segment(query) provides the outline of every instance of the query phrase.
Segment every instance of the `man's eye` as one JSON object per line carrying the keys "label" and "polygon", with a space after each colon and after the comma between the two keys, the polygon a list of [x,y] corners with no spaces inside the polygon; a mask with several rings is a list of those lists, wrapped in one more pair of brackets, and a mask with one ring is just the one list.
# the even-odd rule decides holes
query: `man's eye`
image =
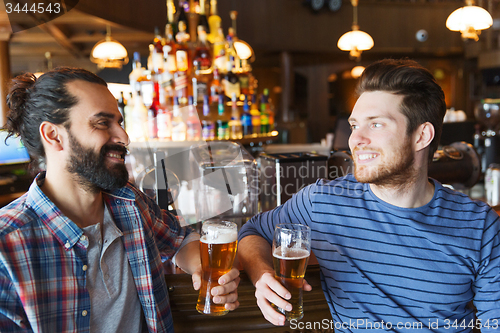
{"label": "man's eye", "polygon": [[358,128],[360,126],[352,124],[350,126],[351,131]]}
{"label": "man's eye", "polygon": [[379,128],[382,127],[382,124],[380,123],[374,123],[371,125],[375,128]]}

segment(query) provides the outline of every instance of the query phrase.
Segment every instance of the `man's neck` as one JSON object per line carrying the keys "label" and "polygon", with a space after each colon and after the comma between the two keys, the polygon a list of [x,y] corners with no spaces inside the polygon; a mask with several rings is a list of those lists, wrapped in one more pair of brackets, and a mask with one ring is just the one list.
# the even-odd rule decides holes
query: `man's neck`
{"label": "man's neck", "polygon": [[419,175],[414,180],[402,185],[393,185],[389,186],[370,184],[370,187],[373,193],[380,199],[395,206],[405,208],[417,208],[426,205],[432,198],[434,194],[434,185],[428,178],[427,171],[424,175]]}
{"label": "man's neck", "polygon": [[101,222],[104,215],[104,204],[102,196],[102,192],[99,191],[94,193],[83,188],[81,184],[75,179],[76,175],[71,175],[66,172],[51,172],[47,170],[44,184],[42,185],[41,189],[47,196],[61,211],[65,215],[81,228]]}

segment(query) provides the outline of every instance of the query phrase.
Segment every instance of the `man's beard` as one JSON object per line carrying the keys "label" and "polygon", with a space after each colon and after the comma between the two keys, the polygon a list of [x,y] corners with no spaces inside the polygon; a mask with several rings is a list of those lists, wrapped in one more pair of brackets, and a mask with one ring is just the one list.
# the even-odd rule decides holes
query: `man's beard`
{"label": "man's beard", "polygon": [[410,139],[405,136],[405,142],[395,153],[392,159],[376,167],[372,167],[372,170],[367,166],[355,164],[354,174],[357,181],[364,183],[368,183],[381,186],[406,186],[415,181],[416,173],[414,167],[413,168],[414,158],[413,151]]}
{"label": "man's beard", "polygon": [[71,149],[71,153],[67,168],[69,172],[75,174],[80,185],[86,190],[95,193],[104,190],[108,191],[125,186],[128,180],[128,172],[124,164],[114,164],[109,168],[106,164],[106,154],[110,151],[122,152],[124,157],[127,151],[125,147],[121,145],[104,145],[98,154],[91,148],[84,148],[73,135],[68,130],[69,141]]}

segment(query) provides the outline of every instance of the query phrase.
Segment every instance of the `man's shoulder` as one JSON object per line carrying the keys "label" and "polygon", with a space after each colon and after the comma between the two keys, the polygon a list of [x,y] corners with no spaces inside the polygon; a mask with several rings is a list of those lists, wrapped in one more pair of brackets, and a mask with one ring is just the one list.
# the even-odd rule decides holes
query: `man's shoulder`
{"label": "man's shoulder", "polygon": [[464,213],[478,214],[479,213],[488,213],[493,209],[485,202],[477,199],[473,199],[467,195],[463,193],[442,185],[440,182],[434,181],[436,187],[435,190],[435,194],[432,203],[432,208],[442,208],[450,210],[460,211]]}
{"label": "man's shoulder", "polygon": [[27,194],[25,194],[12,202],[6,206],[0,209],[0,237],[4,236],[23,227],[37,219],[37,216],[31,207],[26,204]]}

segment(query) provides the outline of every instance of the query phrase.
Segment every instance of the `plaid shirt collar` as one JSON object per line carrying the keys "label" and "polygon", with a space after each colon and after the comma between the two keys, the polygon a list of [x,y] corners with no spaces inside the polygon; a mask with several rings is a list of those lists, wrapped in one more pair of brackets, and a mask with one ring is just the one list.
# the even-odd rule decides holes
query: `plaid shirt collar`
{"label": "plaid shirt collar", "polygon": [[[83,230],[61,212],[59,208],[50,200],[40,188],[43,184],[45,180],[45,172],[41,172],[35,179],[31,185],[27,194],[26,205],[35,211],[42,221],[53,234],[54,236],[67,251],[71,249],[78,242],[83,235]],[[110,197],[131,202],[135,201],[135,197],[131,189],[125,187],[109,192],[103,192],[103,198]]]}

